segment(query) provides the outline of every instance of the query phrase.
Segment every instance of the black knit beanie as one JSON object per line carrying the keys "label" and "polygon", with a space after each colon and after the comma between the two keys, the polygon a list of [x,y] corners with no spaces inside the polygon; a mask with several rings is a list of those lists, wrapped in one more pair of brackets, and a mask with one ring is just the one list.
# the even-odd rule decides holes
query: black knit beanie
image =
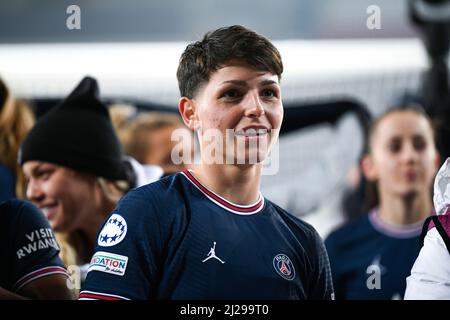
{"label": "black knit beanie", "polygon": [[122,151],[121,146],[113,127],[107,108],[99,99],[99,88],[96,80],[90,77],[85,77],[64,101],[41,117],[30,131],[22,144],[19,154],[19,162],[22,166],[26,161],[33,160],[48,162],[68,167],[76,171],[88,173],[111,180],[128,180],[127,170],[122,161]]}

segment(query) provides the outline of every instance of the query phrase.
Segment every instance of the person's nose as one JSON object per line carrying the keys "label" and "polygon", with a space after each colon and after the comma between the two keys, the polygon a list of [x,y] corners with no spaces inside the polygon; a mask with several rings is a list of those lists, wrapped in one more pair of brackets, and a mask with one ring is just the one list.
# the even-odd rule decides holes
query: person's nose
{"label": "person's nose", "polygon": [[41,203],[44,198],[44,193],[39,183],[34,179],[30,179],[27,185],[26,193],[26,197],[32,202],[38,205]]}
{"label": "person's nose", "polygon": [[406,163],[416,163],[418,159],[419,155],[419,151],[415,148],[412,142],[408,142],[407,144],[406,142],[402,151],[402,160]]}
{"label": "person's nose", "polygon": [[254,118],[258,118],[263,115],[264,115],[265,111],[264,112],[264,107],[260,98],[259,94],[256,92],[251,92],[253,93],[249,94],[248,99],[246,104],[245,115],[248,117]]}

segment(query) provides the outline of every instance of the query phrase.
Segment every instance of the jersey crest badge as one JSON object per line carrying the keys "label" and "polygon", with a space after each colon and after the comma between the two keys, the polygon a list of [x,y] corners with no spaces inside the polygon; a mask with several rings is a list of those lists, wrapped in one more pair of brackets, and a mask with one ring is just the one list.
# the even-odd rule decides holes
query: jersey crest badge
{"label": "jersey crest badge", "polygon": [[278,254],[274,257],[273,262],[273,266],[278,274],[282,277],[287,280],[293,280],[295,277],[295,269],[292,262],[288,256],[284,254]]}

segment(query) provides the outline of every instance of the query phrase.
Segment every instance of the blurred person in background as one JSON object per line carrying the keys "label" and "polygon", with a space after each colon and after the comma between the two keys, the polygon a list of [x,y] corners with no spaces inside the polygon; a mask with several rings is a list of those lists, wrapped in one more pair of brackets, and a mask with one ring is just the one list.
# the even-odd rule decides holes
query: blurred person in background
{"label": "blurred person in background", "polygon": [[184,170],[188,164],[182,163],[175,163],[172,154],[173,150],[177,151],[176,146],[180,141],[175,137],[171,137],[175,129],[185,130],[182,141],[185,145],[177,154],[182,159],[184,158],[183,151],[186,150],[191,153],[187,159],[193,159],[193,138],[189,131],[184,125],[180,116],[169,112],[142,112],[138,113],[129,106],[123,105],[112,105],[110,109],[111,116],[120,140],[124,148],[125,153],[143,164],[160,166],[164,172],[164,176]]}
{"label": "blurred person in background", "polygon": [[434,133],[431,121],[420,106],[411,104],[390,109],[378,118],[373,124],[369,132],[368,143],[368,152],[363,158],[361,163],[363,172],[370,185],[366,189],[372,191],[372,196],[368,198],[370,211],[367,215],[350,222],[330,234],[325,242],[329,255],[336,295],[336,299],[401,299],[405,290],[406,279],[419,251],[419,238],[423,222],[429,216],[434,213],[431,196],[431,188],[434,176],[439,165],[440,158],[435,145]]}
{"label": "blurred person in background", "polygon": [[109,104],[108,108],[112,123],[120,140],[121,140],[121,136],[120,138],[122,128],[127,124],[127,122],[134,118],[138,113],[137,109],[134,105],[125,103],[114,103],[110,105]]}
{"label": "blurred person in background", "polygon": [[26,194],[28,199],[42,209],[56,235],[61,247],[61,256],[67,267],[80,266],[79,270],[75,268],[82,283],[85,276],[87,266],[92,256],[98,230],[107,216],[114,208],[119,199],[131,188],[157,180],[162,175],[162,170],[158,168],[152,172],[143,170],[136,160],[124,157],[120,144],[115,132],[106,106],[100,101],[98,85],[95,79],[86,76],[64,101],[41,117],[25,139],[21,147],[19,160],[28,181]]}
{"label": "blurred person in background", "polygon": [[434,204],[437,215],[429,217],[425,222],[421,237],[421,243],[422,247],[418,256],[414,264],[410,275],[407,279],[407,286],[405,294],[405,300],[434,300],[443,299],[450,300],[450,157],[445,162],[441,167],[436,177],[434,185]]}
{"label": "blurred person in background", "polygon": [[22,100],[16,99],[10,92],[3,81],[0,78],[0,202],[15,197],[24,198],[26,185],[24,176],[20,167],[17,161],[18,153],[21,143],[34,123],[34,119],[33,114],[28,105]]}

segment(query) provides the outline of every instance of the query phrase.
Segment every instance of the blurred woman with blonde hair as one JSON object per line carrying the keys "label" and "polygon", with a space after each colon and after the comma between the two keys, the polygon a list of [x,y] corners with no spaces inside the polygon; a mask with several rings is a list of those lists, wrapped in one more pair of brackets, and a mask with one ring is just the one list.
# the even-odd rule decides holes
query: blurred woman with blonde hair
{"label": "blurred woman with blonde hair", "polygon": [[143,179],[139,177],[139,164],[133,159],[125,157],[115,132],[107,109],[100,99],[98,85],[95,79],[86,76],[63,102],[42,116],[27,136],[22,145],[19,161],[28,180],[27,191],[27,198],[40,208],[44,213],[56,235],[61,248],[61,257],[74,279],[74,289],[78,289],[84,278],[97,241],[97,233],[108,215],[115,207],[117,202],[130,188],[155,181],[162,173],[161,169],[152,176],[148,175]]}

